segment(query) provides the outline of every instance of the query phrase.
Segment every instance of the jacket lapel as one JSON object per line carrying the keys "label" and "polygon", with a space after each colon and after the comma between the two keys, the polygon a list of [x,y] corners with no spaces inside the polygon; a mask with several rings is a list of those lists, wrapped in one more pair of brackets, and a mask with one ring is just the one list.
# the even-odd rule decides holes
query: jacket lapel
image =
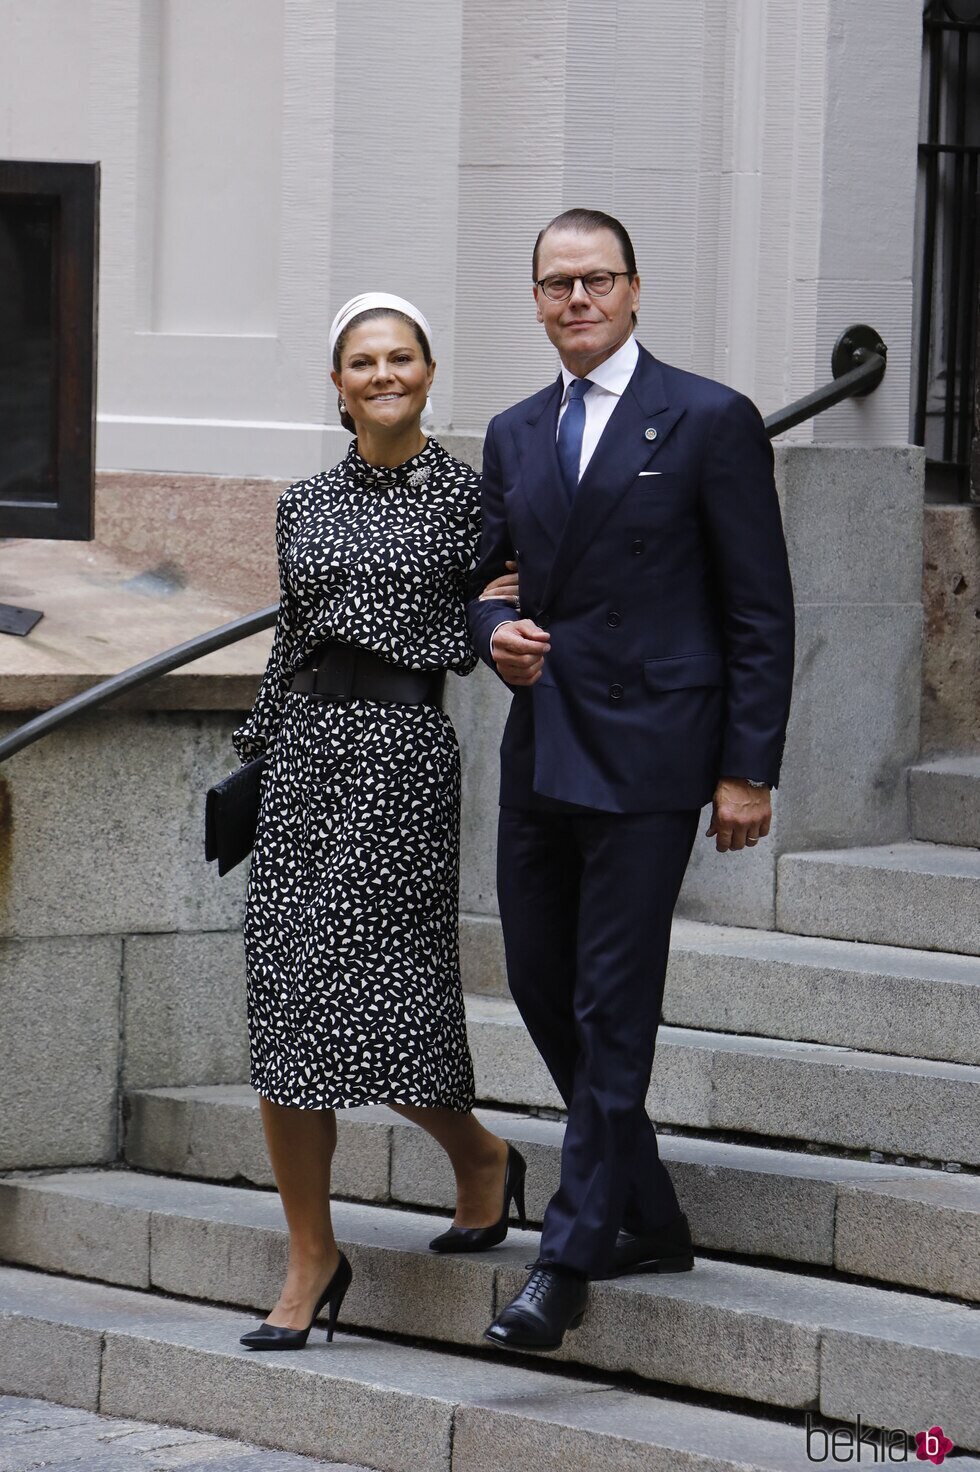
{"label": "jacket lapel", "polygon": [[537,396],[530,407],[522,429],[523,436],[520,486],[530,509],[553,544],[557,545],[569,513],[569,503],[557,456],[556,442],[558,410],[562,395],[562,380],[560,376],[547,391]]}
{"label": "jacket lapel", "polygon": [[[565,521],[542,601],[543,609],[549,606],[558,590],[593,541],[596,534],[641,471],[653,459],[685,411],[667,403],[660,366],[642,347],[637,367],[608,422],[577,489]],[[562,484],[556,452],[552,443],[557,487],[561,493]]]}

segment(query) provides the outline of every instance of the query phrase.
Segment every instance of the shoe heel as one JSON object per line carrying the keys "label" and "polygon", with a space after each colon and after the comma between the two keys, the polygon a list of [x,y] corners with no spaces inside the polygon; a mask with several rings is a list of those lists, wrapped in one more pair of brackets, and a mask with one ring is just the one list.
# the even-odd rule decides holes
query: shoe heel
{"label": "shoe heel", "polygon": [[339,1315],[343,1302],[352,1280],[352,1271],[348,1260],[342,1253],[340,1266],[336,1276],[334,1289],[328,1301],[328,1315],[326,1337],[328,1343],[332,1343]]}
{"label": "shoe heel", "polygon": [[511,1199],[517,1211],[519,1223],[522,1230],[527,1230],[527,1223],[525,1189],[526,1167],[523,1162],[520,1171],[516,1174],[511,1186]]}

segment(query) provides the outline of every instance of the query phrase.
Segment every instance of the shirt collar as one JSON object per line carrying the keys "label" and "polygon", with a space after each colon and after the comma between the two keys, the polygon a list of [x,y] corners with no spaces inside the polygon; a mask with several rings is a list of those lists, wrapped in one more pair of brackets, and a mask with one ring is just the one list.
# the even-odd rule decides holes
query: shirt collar
{"label": "shirt collar", "polygon": [[[621,397],[635,370],[639,356],[639,349],[634,335],[632,333],[618,350],[586,375],[590,381],[607,392]],[[576,377],[563,364],[561,370],[563,384],[563,401],[567,394],[569,385]]]}

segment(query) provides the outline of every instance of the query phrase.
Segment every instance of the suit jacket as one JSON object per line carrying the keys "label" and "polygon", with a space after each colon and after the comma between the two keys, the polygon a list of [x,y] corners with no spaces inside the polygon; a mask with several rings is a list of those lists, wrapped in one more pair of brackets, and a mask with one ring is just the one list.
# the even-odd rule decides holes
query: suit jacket
{"label": "suit jacket", "polygon": [[539,682],[516,690],[501,747],[501,803],[532,806],[536,794],[606,811],[633,812],[700,807],[710,800],[720,775],[777,783],[787,723],[793,671],[793,594],[773,474],[773,455],[760,415],[749,399],[723,385],[661,363],[641,348],[638,364],[569,503],[557,460],[556,437],[562,379],[492,419],[485,440],[482,483],[483,537],[467,615],[478,652],[490,666],[490,634],[514,609],[498,601],[479,602],[474,595],[513,558],[519,566],[521,612],[549,630],[552,644]]}

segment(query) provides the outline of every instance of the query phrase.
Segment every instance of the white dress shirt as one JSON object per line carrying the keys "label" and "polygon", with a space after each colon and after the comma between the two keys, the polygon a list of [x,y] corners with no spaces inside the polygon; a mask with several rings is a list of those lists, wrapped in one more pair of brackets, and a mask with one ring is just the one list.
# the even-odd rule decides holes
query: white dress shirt
{"label": "white dress shirt", "polygon": [[[594,384],[583,399],[586,415],[579,468],[579,480],[592,457],[601,436],[621,396],[633,375],[638,361],[639,351],[635,337],[632,333],[618,350],[585,376]],[[564,390],[558,417],[558,424],[567,407],[569,384],[575,380],[575,375],[562,364],[561,372]],[[515,617],[505,618],[496,626],[515,621]],[[490,640],[491,659],[494,654],[493,648],[495,629]]]}
{"label": "white dress shirt", "polygon": [[[598,444],[599,439],[636,368],[640,351],[632,333],[618,350],[585,376],[593,385],[583,400],[586,414],[579,467],[580,480]],[[564,386],[564,393],[558,416],[559,425],[567,407],[569,386],[575,379],[575,375],[562,364],[561,373]]]}

